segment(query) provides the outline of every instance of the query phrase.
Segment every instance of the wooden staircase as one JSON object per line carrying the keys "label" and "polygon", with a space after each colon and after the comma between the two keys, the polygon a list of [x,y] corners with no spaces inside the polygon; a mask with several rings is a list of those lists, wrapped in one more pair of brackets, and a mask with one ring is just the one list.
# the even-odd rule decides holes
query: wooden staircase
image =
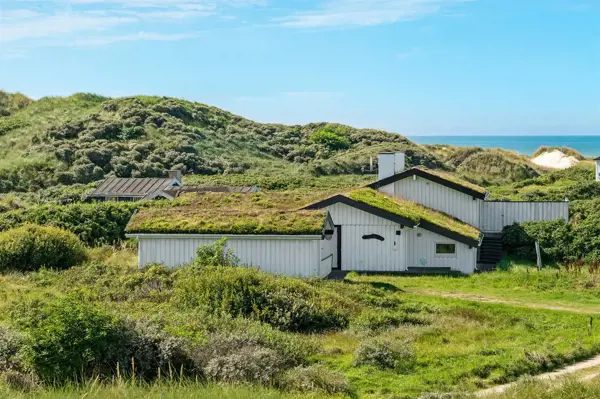
{"label": "wooden staircase", "polygon": [[495,270],[502,259],[503,255],[502,238],[502,234],[485,234],[482,244],[479,250],[478,264],[477,271],[486,271]]}

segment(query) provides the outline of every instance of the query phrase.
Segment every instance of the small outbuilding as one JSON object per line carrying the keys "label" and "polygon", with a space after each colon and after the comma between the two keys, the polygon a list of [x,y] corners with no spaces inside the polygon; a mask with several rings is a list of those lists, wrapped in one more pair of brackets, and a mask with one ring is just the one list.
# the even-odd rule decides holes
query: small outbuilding
{"label": "small outbuilding", "polygon": [[196,257],[198,247],[213,243],[223,237],[227,238],[226,246],[238,257],[242,265],[256,267],[266,272],[299,277],[325,277],[330,273],[336,261],[337,242],[329,213],[325,210],[307,210],[293,211],[271,210],[252,211],[229,208],[178,207],[166,209],[145,209],[134,215],[126,228],[127,236],[138,240],[139,267],[156,263],[171,267],[183,266],[192,262]]}

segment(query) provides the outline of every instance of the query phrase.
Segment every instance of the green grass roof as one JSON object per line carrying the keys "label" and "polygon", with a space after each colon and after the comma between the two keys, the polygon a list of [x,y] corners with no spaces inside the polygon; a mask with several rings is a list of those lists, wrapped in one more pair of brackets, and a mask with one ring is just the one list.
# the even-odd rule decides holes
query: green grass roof
{"label": "green grass roof", "polygon": [[378,191],[368,188],[362,188],[343,194],[352,200],[366,204],[405,218],[417,223],[422,221],[426,221],[442,228],[472,239],[478,240],[481,234],[480,230],[453,217],[444,213],[417,204],[411,201],[406,200],[389,196]]}
{"label": "green grass roof", "polygon": [[487,192],[486,188],[477,185],[467,181],[459,178],[454,175],[453,174],[430,169],[423,166],[417,166],[416,169],[419,169],[425,172],[446,180],[461,186],[475,191],[482,194],[486,194]]}
{"label": "green grass roof", "polygon": [[126,229],[126,233],[167,234],[237,234],[312,235],[321,234],[324,226],[326,211],[322,210],[300,211],[269,210],[241,212],[237,210],[212,208],[183,207],[168,209],[149,209],[143,210],[133,216]]}

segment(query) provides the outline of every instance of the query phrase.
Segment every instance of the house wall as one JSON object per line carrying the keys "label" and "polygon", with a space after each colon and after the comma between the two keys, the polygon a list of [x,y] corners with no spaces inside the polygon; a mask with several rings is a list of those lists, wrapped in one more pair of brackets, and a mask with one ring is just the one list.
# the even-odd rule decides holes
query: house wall
{"label": "house wall", "polygon": [[380,191],[413,201],[419,204],[441,211],[457,218],[475,227],[479,227],[481,207],[482,200],[478,199],[473,199],[473,197],[418,176],[406,178],[384,187],[380,188]]}
{"label": "house wall", "polygon": [[[227,247],[231,249],[244,265],[256,267],[263,271],[275,274],[282,274],[297,277],[323,277],[331,272],[330,261],[320,261],[328,254],[322,253],[321,236],[228,236]],[[169,267],[183,266],[190,263],[196,256],[197,248],[201,245],[211,244],[222,237],[222,235],[131,235],[139,239],[139,267],[154,263],[159,263]]]}
{"label": "house wall", "polygon": [[569,220],[569,202],[500,202],[484,201],[482,205],[480,228],[484,233],[498,233],[502,231],[505,226],[529,221],[547,221],[559,219]]}
{"label": "house wall", "polygon": [[[449,267],[455,271],[459,271],[465,274],[471,274],[475,271],[477,263],[477,248],[471,248],[467,245],[447,238],[420,228],[415,229],[406,229],[407,248],[409,249],[407,253],[407,267]],[[445,244],[455,244],[457,250],[455,255],[436,255],[435,250],[436,243]]]}

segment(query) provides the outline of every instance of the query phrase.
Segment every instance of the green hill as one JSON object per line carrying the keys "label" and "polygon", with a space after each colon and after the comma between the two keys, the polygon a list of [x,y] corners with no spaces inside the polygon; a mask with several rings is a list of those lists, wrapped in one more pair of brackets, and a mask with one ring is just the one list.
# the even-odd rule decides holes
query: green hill
{"label": "green hill", "polygon": [[497,149],[485,149],[478,147],[457,147],[449,145],[427,145],[426,148],[435,154],[455,170],[458,175],[465,179],[481,185],[487,186],[508,184],[536,177],[547,172],[546,170],[531,163],[529,158],[512,151]]}
{"label": "green hill", "polygon": [[307,181],[320,176],[353,175],[358,183],[366,181],[365,172],[379,151],[404,150],[409,164],[448,169],[444,162],[427,150],[400,135],[377,130],[359,129],[337,124],[315,123],[302,126],[257,123],[211,106],[172,98],[143,96],[111,99],[91,94],[76,94],[65,98],[55,97],[43,98],[0,118],[0,192],[37,190],[58,185],[85,184],[102,179],[108,175],[142,177],[162,176],[170,169],[182,169],[186,175],[196,175],[192,182],[232,181],[238,184],[258,184],[265,178]]}

